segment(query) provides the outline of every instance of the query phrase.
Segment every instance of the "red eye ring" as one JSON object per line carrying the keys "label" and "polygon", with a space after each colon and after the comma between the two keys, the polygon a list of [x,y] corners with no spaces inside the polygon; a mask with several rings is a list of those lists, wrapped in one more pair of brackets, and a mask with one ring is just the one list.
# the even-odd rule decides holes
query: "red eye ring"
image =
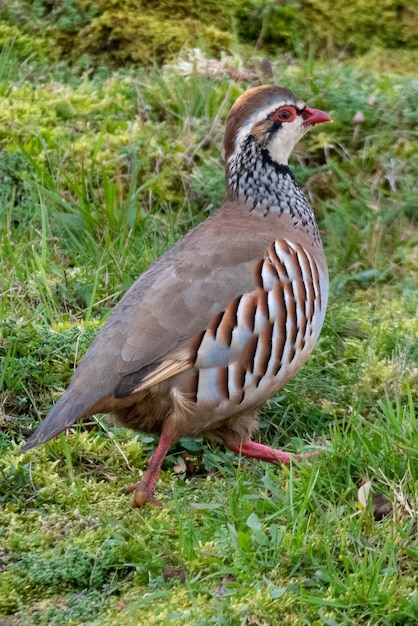
{"label": "red eye ring", "polygon": [[297,110],[292,106],[285,105],[280,107],[273,113],[272,117],[273,121],[280,122],[292,122],[296,118],[297,114]]}

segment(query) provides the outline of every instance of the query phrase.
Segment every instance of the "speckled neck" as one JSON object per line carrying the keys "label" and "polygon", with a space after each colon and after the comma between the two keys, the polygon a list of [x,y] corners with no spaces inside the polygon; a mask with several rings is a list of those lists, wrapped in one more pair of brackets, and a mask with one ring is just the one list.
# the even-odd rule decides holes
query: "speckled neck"
{"label": "speckled neck", "polygon": [[288,165],[280,164],[273,161],[268,150],[260,146],[251,135],[243,145],[243,149],[236,155],[232,156],[228,161],[227,180],[228,195],[243,199],[248,203],[251,212],[255,211],[264,215],[271,213],[290,215],[295,228],[301,229],[314,235],[315,243],[320,241],[318,229],[313,211],[304,194],[296,182],[293,174]]}

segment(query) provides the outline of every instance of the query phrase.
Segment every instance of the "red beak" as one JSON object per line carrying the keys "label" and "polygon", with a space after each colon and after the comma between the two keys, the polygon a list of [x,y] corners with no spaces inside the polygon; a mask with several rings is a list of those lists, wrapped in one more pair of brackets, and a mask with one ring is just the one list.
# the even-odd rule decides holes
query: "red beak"
{"label": "red beak", "polygon": [[323,122],[331,122],[332,120],[330,116],[322,110],[316,109],[311,108],[306,106],[303,112],[304,123],[310,125],[311,125]]}

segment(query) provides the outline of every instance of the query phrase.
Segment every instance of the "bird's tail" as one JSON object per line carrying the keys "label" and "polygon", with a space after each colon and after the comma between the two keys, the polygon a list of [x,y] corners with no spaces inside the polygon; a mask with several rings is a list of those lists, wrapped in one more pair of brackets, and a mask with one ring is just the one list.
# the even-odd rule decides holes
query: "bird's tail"
{"label": "bird's tail", "polygon": [[78,397],[75,389],[69,388],[54,406],[35,432],[31,435],[22,448],[22,451],[26,451],[48,441],[72,425],[79,419],[92,414],[89,410],[92,405],[91,401],[83,401],[83,398]]}

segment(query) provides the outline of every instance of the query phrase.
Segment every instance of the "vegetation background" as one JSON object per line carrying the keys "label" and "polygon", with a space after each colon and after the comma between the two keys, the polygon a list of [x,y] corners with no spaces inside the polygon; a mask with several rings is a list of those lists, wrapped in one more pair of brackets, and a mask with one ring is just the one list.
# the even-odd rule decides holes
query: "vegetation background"
{"label": "vegetation background", "polygon": [[[418,104],[418,6],[389,0],[354,0],[348,4],[325,0],[158,0],[151,2],[136,0],[0,0],[0,625],[153,624],[268,626],[287,624],[413,625],[418,623],[418,441],[417,418],[418,358]],[[200,440],[182,440],[167,458],[157,489],[164,508],[133,510],[121,489],[143,470],[156,440],[124,430],[100,416],[36,451],[21,455],[20,445],[68,383],[74,367],[106,315],[143,269],[222,202],[224,186],[221,152],[224,120],[233,101],[249,86],[270,82],[287,85],[312,105],[330,112],[335,123],[316,128],[299,146],[291,164],[318,216],[331,274],[331,296],[325,327],[313,357],[286,389],[266,404],[262,414],[260,439],[296,451],[310,446],[323,451],[312,463],[283,468],[245,460]]]}

